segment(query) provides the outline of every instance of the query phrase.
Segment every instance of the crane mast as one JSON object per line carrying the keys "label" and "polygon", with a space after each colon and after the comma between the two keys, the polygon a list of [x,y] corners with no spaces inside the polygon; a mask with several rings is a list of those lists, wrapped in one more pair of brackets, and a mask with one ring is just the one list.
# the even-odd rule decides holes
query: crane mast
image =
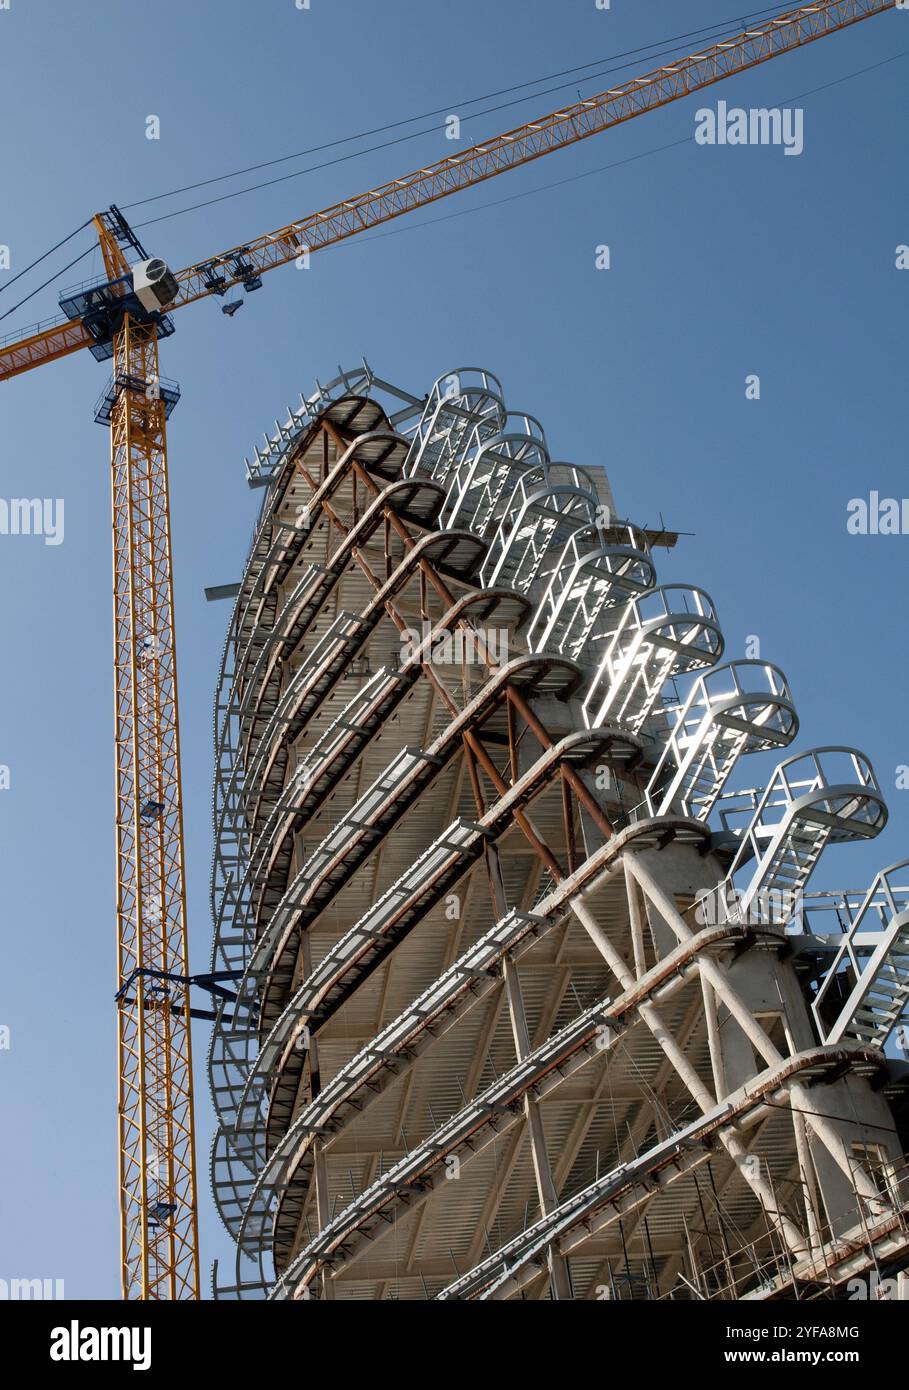
{"label": "crane mast", "polygon": [[181,983],[189,974],[166,436],[166,402],[159,390],[157,327],[127,318],[113,339],[115,398],[110,417],[113,541],[117,919],[119,974],[119,1128],[122,1282],[124,1298],[169,1299],[199,1298],[199,1282],[189,992]]}
{"label": "crane mast", "polygon": [[[125,1299],[181,1300],[199,1298],[198,1244],[184,852],[167,457],[166,421],[179,393],[160,380],[158,350],[159,316],[142,313],[141,304],[121,294],[124,307],[110,338],[112,378],[95,416],[110,430],[113,563],[116,893],[117,903],[121,1287]],[[121,217],[109,213],[94,218],[109,284],[128,284],[131,272],[125,249],[144,257],[144,249]]]}
{"label": "crane mast", "polygon": [[173,330],[171,311],[238,285],[255,290],[263,273],[627,121],[895,6],[897,0],[817,0],[622,84],[184,269],[173,275],[159,262],[172,288],[157,310],[136,294],[135,273],[123,250],[145,251],[116,208],[94,218],[108,279],[61,300],[66,316],[48,327],[0,345],[0,381],[86,347],[100,360],[112,359],[113,377],[95,418],[110,425],[113,534],[120,1183],[122,1282],[124,1299],[198,1299],[199,1273],[185,878],[167,460],[166,419],[180,392],[159,377],[158,339]]}

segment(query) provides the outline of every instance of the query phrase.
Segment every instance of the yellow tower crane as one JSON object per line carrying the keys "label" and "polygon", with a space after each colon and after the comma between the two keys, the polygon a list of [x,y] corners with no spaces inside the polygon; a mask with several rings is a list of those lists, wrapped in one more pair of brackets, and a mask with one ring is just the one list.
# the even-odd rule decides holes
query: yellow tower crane
{"label": "yellow tower crane", "polygon": [[158,340],[173,331],[172,311],[239,285],[253,292],[268,271],[630,120],[825,36],[897,7],[901,0],[815,0],[668,64],[274,231],[173,274],[163,261],[149,257],[116,206],[94,218],[107,278],[61,299],[62,317],[40,331],[0,345],[0,381],[87,347],[99,360],[113,359],[113,375],[95,417],[110,425],[113,534],[121,1248],[124,1299],[198,1299],[199,1277],[189,986],[196,981],[215,994],[225,994],[218,976],[189,976],[166,437],[166,420],[180,392],[159,377]]}

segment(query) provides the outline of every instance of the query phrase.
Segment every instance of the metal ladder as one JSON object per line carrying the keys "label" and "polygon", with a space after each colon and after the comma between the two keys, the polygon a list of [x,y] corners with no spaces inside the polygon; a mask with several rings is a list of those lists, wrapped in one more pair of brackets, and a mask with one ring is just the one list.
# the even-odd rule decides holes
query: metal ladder
{"label": "metal ladder", "polygon": [[489,549],[479,575],[485,587],[506,586],[527,594],[541,573],[547,577],[545,564],[561,553],[575,531],[595,526],[598,501],[593,479],[584,469],[572,464],[553,462],[532,467],[518,477],[490,540]]}
{"label": "metal ladder", "polygon": [[542,598],[528,632],[528,642],[532,650],[554,650],[578,660],[592,642],[614,629],[616,623],[615,610],[635,596],[652,589],[656,577],[645,532],[628,522],[614,523],[606,530],[597,526],[583,527],[570,537],[552,569]]}
{"label": "metal ladder", "polygon": [[446,497],[438,523],[446,529],[465,525],[483,537],[491,532],[514,487],[516,479],[528,469],[548,463],[550,459],[542,426],[532,415],[508,413],[503,430],[490,438],[485,419],[481,419],[475,427],[456,467],[446,482]]}
{"label": "metal ladder", "polygon": [[428,397],[403,471],[405,476],[422,475],[444,484],[470,447],[501,432],[506,415],[500,383],[489,373],[481,369],[460,368],[436,380]]}
{"label": "metal ladder", "polygon": [[[756,866],[744,891],[735,893],[726,920],[745,922],[761,898],[776,895],[784,901],[796,898],[808,882],[827,843],[874,838],[886,825],[887,811],[870,761],[860,752],[850,747],[830,746],[795,755],[778,765],[743,833],[723,887],[731,885],[735,875],[753,858]],[[723,813],[728,827],[728,817],[736,811]]]}
{"label": "metal ladder", "polygon": [[[821,1039],[826,1043],[837,1043],[846,1035],[881,1048],[909,1005],[909,859],[905,859],[880,872],[873,881],[812,1003],[812,1009]],[[834,1023],[829,1028],[824,1019],[824,1002],[836,982],[841,990],[844,981],[852,986]]]}
{"label": "metal ladder", "polygon": [[630,601],[620,611],[616,628],[607,640],[606,649],[587,690],[581,711],[587,728],[615,724],[637,734],[650,717],[668,680],[711,666],[723,655],[724,641],[712,599],[701,589],[680,585],[664,585]]}
{"label": "metal ladder", "polygon": [[740,755],[789,746],[798,731],[798,720],[784,673],[771,664],[749,659],[718,666],[696,679],[684,704],[674,712],[675,722],[645,792],[649,814],[662,817],[676,807],[692,819],[707,820]]}

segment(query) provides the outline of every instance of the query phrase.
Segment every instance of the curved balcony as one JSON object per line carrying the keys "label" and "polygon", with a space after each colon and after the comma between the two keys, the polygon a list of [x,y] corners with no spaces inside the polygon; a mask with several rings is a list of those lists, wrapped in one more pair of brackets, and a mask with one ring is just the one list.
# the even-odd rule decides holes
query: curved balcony
{"label": "curved balcony", "polygon": [[223,1225],[233,1240],[239,1241],[245,1213],[256,1189],[257,1181],[256,1173],[261,1170],[265,1160],[264,1152],[260,1150],[256,1157],[251,1149],[247,1157],[241,1157],[234,1139],[229,1139],[226,1131],[219,1125],[212,1142],[209,1165],[211,1188],[215,1206]]}
{"label": "curved balcony", "polygon": [[376,393],[390,396],[389,404],[404,405],[394,411],[395,423],[416,414],[420,407],[414,398],[376,376],[364,359],[361,365],[340,373],[326,385],[316,382],[316,391],[306,398],[300,393],[300,406],[289,409],[287,420],[282,426],[276,419],[274,436],[264,435],[264,449],[254,445],[252,460],[245,458],[246,473],[251,485],[280,484],[283,473],[289,468],[297,442],[322,417],[330,419],[336,426],[354,433],[373,428],[378,419],[388,419],[388,412],[376,397]]}

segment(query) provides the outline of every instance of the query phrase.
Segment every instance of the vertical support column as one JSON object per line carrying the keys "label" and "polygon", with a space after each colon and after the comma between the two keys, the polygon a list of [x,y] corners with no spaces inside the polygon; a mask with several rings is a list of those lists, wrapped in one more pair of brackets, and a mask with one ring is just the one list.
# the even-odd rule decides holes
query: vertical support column
{"label": "vertical support column", "polygon": [[[783,1057],[732,985],[727,974],[718,963],[703,955],[698,959],[698,967],[702,980],[713,988],[717,998],[721,999],[759,1056],[771,1067],[781,1065]],[[857,1191],[866,1201],[874,1202],[880,1198],[876,1187],[861,1165],[851,1166],[842,1135],[838,1133],[835,1121],[831,1122],[825,1115],[817,1113],[808,1105],[804,1085],[794,1081],[789,1090],[794,1108],[802,1108],[805,1118],[845,1176],[852,1181]],[[646,895],[680,941],[690,940],[693,934],[678,912],[677,907],[637,857],[628,855],[626,862]]]}
{"label": "vertical support column", "polygon": [[[530,1139],[538,1197],[542,1212],[547,1215],[558,1203],[558,1196],[554,1185],[542,1121],[538,1106],[530,1096],[524,1096],[524,1113]],[[517,1060],[521,1061],[532,1050],[518,973],[514,964],[506,955],[503,965],[503,975]],[[495,846],[487,844],[483,853],[493,908],[498,921],[509,911],[498,852]],[[562,1256],[550,1245],[547,1253],[552,1297],[557,1300],[570,1300],[572,1295],[568,1269]],[[484,807],[473,746],[465,742],[464,752],[478,813],[482,815]]]}
{"label": "vertical support column", "polygon": [[[164,402],[159,398],[156,326],[126,321],[114,339],[114,380],[119,386],[111,417],[115,680],[115,739],[118,983],[122,990],[136,970],[183,976],[188,974],[182,811]],[[124,1299],[194,1299],[199,1297],[198,1253],[189,992],[164,979],[142,975],[132,981],[119,1001],[119,1101],[122,1288]]]}
{"label": "vertical support column", "polygon": [[[530,1138],[538,1196],[542,1212],[545,1216],[558,1205],[558,1196],[554,1185],[539,1107],[530,1096],[524,1096],[524,1112]],[[518,1061],[523,1060],[530,1050],[530,1041],[519,978],[514,962],[506,955],[503,965],[506,994]],[[564,1258],[550,1244],[547,1254],[552,1295],[555,1300],[570,1300],[573,1296]]]}
{"label": "vertical support column", "polygon": [[627,860],[623,860],[625,882],[632,942],[636,978],[640,979],[645,972],[646,966],[642,915],[636,881],[631,873]]}
{"label": "vertical support column", "polygon": [[[681,1047],[663,1021],[658,1009],[650,1002],[641,1002],[638,1007],[639,1014],[678,1075],[704,1114],[714,1108],[715,1102]],[[806,1248],[805,1238],[795,1225],[779,1208],[772,1190],[760,1177],[752,1173],[745,1162],[748,1156],[744,1144],[729,1128],[719,1131],[719,1139],[735,1162],[767,1213],[777,1221],[788,1246],[793,1252],[802,1253]],[[572,910],[599,950],[622,987],[626,990],[634,985],[635,977],[583,900],[575,897],[569,902]]]}
{"label": "vertical support column", "polygon": [[[319,1233],[323,1231],[330,1221],[328,1175],[323,1141],[317,1137],[313,1140],[313,1150],[316,1210]],[[318,1040],[314,1034],[308,1034],[308,1046],[311,1096],[314,1100],[321,1090],[321,1078]],[[308,932],[303,931],[300,936],[303,978],[307,979],[312,973],[311,945]],[[322,1297],[327,1301],[335,1301],[335,1286],[326,1267],[322,1277]],[[294,863],[301,869],[303,856],[298,844],[294,852]]]}
{"label": "vertical support column", "polygon": [[705,977],[701,975],[700,980],[703,1000],[715,1094],[719,1102],[728,1092],[715,990]]}
{"label": "vertical support column", "polygon": [[815,1250],[822,1251],[823,1241],[820,1229],[818,1196],[814,1173],[806,1124],[803,1116],[796,1109],[793,1113],[794,1130],[808,1234],[811,1244],[810,1252],[813,1257]]}

